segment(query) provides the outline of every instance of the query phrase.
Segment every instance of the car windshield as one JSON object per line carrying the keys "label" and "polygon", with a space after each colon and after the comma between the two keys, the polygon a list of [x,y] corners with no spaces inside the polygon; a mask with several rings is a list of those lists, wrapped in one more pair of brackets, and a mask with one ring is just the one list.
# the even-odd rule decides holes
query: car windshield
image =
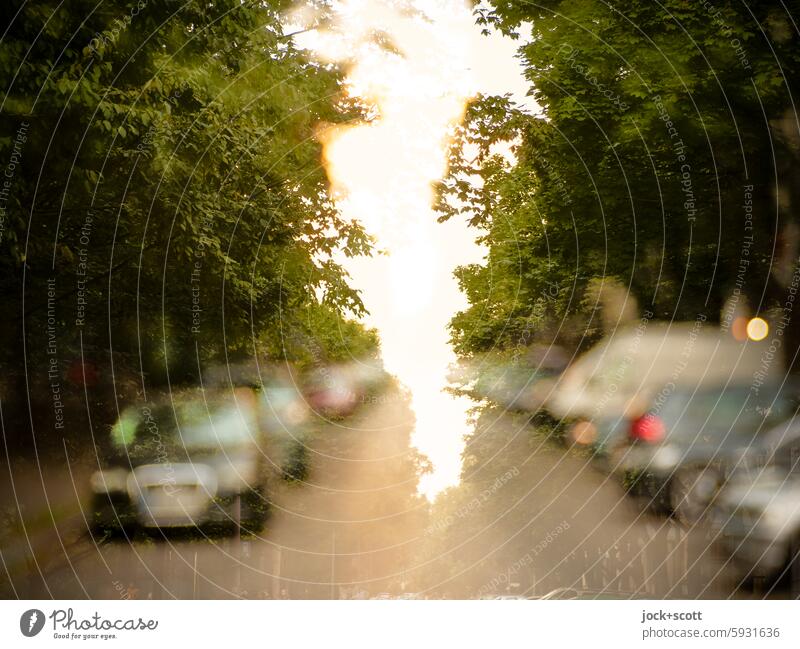
{"label": "car windshield", "polygon": [[722,390],[708,391],[694,393],[686,392],[677,393],[666,401],[660,415],[667,425],[671,435],[678,436],[711,433],[731,434],[735,436],[764,433],[775,425],[791,416],[794,412],[795,400],[788,395],[788,390],[780,391],[763,387],[757,392],[747,387],[735,387]]}
{"label": "car windshield", "polygon": [[173,451],[180,448],[191,450],[241,446],[253,443],[257,427],[251,408],[230,398],[202,395],[187,399],[181,398],[171,402],[163,402],[153,406],[136,407],[126,410],[112,429],[112,443],[119,449],[125,448],[130,452],[158,452]]}

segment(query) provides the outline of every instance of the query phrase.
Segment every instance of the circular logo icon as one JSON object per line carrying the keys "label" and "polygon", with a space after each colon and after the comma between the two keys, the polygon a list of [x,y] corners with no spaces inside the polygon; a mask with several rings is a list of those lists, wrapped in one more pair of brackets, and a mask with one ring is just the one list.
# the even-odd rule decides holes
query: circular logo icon
{"label": "circular logo icon", "polygon": [[24,612],[20,619],[20,629],[23,635],[27,637],[32,637],[37,635],[42,629],[45,623],[45,617],[43,611],[36,609],[31,609]]}

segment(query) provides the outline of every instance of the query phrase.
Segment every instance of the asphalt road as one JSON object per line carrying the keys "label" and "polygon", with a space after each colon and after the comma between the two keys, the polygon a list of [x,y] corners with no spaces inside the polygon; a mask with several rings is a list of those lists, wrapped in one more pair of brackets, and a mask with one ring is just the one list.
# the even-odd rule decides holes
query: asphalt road
{"label": "asphalt road", "polygon": [[[311,470],[304,484],[283,484],[271,494],[271,516],[258,536],[138,535],[133,538],[99,542],[86,532],[89,462],[39,464],[16,461],[3,468],[0,596],[29,598],[350,598],[414,592],[433,597],[469,598],[514,593],[538,597],[558,587],[572,587],[599,597],[708,597],[753,596],[737,590],[703,530],[685,530],[674,522],[639,511],[616,484],[580,460],[548,444],[529,445],[514,474],[514,498],[481,501],[481,512],[457,510],[447,522],[476,515],[475,533],[453,535],[415,491],[417,465],[409,443],[414,417],[402,395],[393,393],[363,407],[351,420],[323,424],[309,443]],[[499,417],[492,433],[528,437],[515,417]]]}

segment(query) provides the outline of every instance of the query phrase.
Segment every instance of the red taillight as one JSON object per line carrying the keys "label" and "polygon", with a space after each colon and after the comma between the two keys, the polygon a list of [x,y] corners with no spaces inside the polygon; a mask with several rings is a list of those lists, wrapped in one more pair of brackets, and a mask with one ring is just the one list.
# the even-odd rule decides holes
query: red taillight
{"label": "red taillight", "polygon": [[665,432],[665,427],[663,421],[657,416],[651,414],[647,414],[631,422],[630,435],[630,439],[652,443],[660,442],[664,438]]}

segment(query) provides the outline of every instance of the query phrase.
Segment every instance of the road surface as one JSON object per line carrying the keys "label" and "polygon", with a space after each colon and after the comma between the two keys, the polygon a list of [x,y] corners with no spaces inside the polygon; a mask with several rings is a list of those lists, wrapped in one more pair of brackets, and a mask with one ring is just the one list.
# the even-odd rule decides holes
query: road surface
{"label": "road surface", "polygon": [[598,597],[725,597],[739,595],[703,530],[687,531],[672,521],[641,512],[613,481],[592,469],[587,462],[537,438],[519,416],[500,414],[483,434],[494,441],[505,438],[520,446],[512,467],[505,466],[480,481],[452,491],[433,507],[415,493],[419,458],[408,443],[414,422],[406,397],[394,391],[364,406],[350,420],[322,424],[309,442],[311,468],[305,484],[284,484],[271,495],[271,515],[259,536],[204,537],[198,534],[137,535],[133,538],[99,542],[86,532],[87,483],[92,463],[68,461],[40,466],[31,461],[10,462],[3,470],[3,514],[0,592],[4,597],[39,598],[346,598],[419,593],[427,597],[474,598],[513,594],[538,597],[557,588],[574,588]]}

